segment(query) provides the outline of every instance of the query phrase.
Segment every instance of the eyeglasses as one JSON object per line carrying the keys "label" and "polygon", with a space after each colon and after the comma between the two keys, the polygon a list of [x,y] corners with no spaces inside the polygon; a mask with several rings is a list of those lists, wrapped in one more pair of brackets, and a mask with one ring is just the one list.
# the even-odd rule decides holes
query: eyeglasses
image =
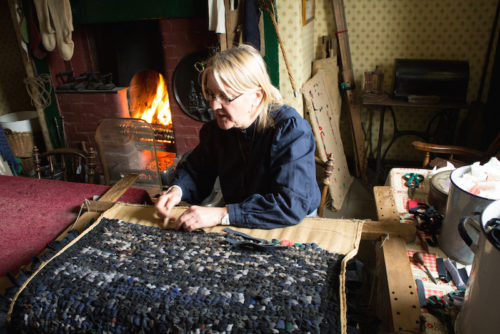
{"label": "eyeglasses", "polygon": [[241,94],[235,97],[231,98],[230,98],[224,95],[216,95],[207,91],[205,91],[205,97],[208,103],[209,102],[210,103],[215,100],[216,101],[223,105],[227,105],[231,103],[243,95],[244,94]]}

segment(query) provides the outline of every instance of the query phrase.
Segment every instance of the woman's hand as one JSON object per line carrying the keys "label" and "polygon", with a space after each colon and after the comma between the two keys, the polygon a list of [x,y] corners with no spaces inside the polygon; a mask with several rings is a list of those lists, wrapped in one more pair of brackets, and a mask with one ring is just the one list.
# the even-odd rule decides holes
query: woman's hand
{"label": "woman's hand", "polygon": [[215,226],[221,224],[222,219],[228,212],[227,207],[212,207],[192,206],[188,209],[174,222],[173,227],[176,229],[180,229],[188,231],[192,231],[201,228]]}
{"label": "woman's hand", "polygon": [[178,204],[181,200],[182,193],[180,189],[176,187],[172,187],[167,192],[160,196],[155,206],[158,213],[162,216],[169,219],[174,218],[174,217],[170,215],[170,212],[173,207]]}

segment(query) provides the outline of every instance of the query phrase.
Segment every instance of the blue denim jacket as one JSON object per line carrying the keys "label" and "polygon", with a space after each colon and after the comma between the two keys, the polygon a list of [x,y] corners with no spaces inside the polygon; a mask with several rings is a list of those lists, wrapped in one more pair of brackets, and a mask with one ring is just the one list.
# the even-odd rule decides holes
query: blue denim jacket
{"label": "blue denim jacket", "polygon": [[197,205],[211,193],[217,176],[219,177],[222,194],[229,211],[229,218],[231,225],[244,227],[270,229],[299,223],[305,216],[316,210],[320,202],[320,191],[317,183],[314,157],[315,151],[315,141],[310,125],[291,107],[285,105],[271,113],[275,124],[262,132],[255,129],[255,123],[245,130],[235,129],[223,130],[218,127],[216,121],[205,123],[200,131],[200,143],[191,153],[184,162],[177,167],[173,183],[182,188],[184,200]]}

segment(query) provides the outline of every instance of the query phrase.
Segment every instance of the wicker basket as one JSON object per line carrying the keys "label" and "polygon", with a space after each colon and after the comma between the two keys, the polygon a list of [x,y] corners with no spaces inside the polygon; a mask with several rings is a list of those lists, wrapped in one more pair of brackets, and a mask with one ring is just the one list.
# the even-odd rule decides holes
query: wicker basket
{"label": "wicker basket", "polygon": [[11,134],[7,134],[7,140],[10,147],[15,157],[23,158],[32,157],[32,152],[34,144],[34,137],[32,132],[12,132]]}

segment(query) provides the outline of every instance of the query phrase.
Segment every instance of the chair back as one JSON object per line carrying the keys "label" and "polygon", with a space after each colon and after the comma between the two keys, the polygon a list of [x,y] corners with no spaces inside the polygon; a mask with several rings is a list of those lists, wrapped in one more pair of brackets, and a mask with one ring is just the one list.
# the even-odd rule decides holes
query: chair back
{"label": "chair back", "polygon": [[476,161],[483,163],[487,162],[490,158],[495,157],[500,158],[500,133],[498,133],[496,137],[485,152],[461,146],[435,144],[418,141],[412,142],[413,147],[417,150],[425,152],[424,160],[422,166],[424,168],[434,167],[435,166],[440,167],[448,161],[452,163],[457,167],[469,164]]}
{"label": "chair back", "polygon": [[94,178],[96,167],[96,151],[92,146],[86,151],[74,148],[58,148],[42,153],[41,154],[37,146],[33,146],[33,158],[35,177],[53,179],[73,182],[90,183],[94,183]]}

